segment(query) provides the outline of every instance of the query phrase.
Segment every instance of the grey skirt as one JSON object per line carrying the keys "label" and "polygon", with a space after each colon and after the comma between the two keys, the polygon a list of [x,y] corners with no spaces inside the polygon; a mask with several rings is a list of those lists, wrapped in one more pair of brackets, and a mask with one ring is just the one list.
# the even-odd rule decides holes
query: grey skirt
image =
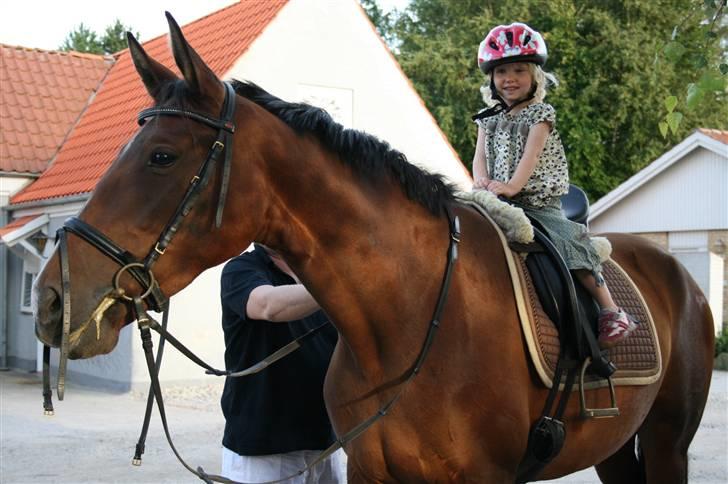
{"label": "grey skirt", "polygon": [[534,207],[515,203],[515,205],[523,209],[526,215],[540,223],[570,270],[584,269],[590,271],[594,276],[599,287],[604,283],[601,275],[602,267],[599,255],[591,241],[588,231],[584,225],[568,220],[562,212],[560,199],[556,198],[548,205],[544,207]]}

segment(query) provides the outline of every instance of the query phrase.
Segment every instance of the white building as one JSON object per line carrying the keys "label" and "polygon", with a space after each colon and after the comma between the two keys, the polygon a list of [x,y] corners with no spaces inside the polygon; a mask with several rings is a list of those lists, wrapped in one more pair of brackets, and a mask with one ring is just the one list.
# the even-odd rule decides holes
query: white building
{"label": "white building", "polygon": [[[406,154],[412,163],[443,174],[462,188],[469,188],[471,180],[467,171],[356,0],[321,1],[317,0],[244,0],[182,27],[186,38],[219,77],[251,80],[287,101],[305,101],[325,108],[344,125],[374,134]],[[25,224],[16,221],[15,241],[30,233],[28,223],[40,224],[44,232],[52,235],[68,216],[77,213],[119,150],[136,130],[136,114],[151,101],[134,69],[128,51],[121,52],[99,90],[49,168],[40,178],[10,199],[10,221],[26,217]],[[222,368],[224,344],[220,323],[219,283],[220,267],[205,271],[195,282],[171,300],[170,330],[208,362]],[[125,389],[148,382],[143,356],[133,324],[122,331],[117,348],[109,355],[69,363],[69,377],[73,380]],[[26,345],[9,346],[8,354],[25,367],[37,364],[32,318],[6,299],[9,309],[8,325]],[[167,351],[162,369],[162,379],[180,382],[205,378],[203,371],[172,350]],[[146,42],[143,47],[154,58],[175,70],[166,35]],[[7,278],[20,281],[22,273],[17,268],[9,271]],[[53,247],[49,242],[43,255],[47,257]]]}
{"label": "white building", "polygon": [[625,232],[638,234],[649,238],[668,250],[687,268],[709,300],[717,331],[725,324],[728,317],[728,266],[726,262],[726,247],[728,243],[728,131],[698,129],[680,143],[596,202],[591,208],[590,229],[594,232]]}
{"label": "white building", "polygon": [[72,52],[58,52],[0,44],[0,183],[0,302],[0,367],[35,368],[35,342],[19,324],[30,312],[30,292],[33,275],[39,269],[42,259],[38,251],[45,242],[48,218],[26,217],[19,218],[7,209],[10,199],[40,175],[54,158],[63,142],[76,123],[113,62],[110,57]]}

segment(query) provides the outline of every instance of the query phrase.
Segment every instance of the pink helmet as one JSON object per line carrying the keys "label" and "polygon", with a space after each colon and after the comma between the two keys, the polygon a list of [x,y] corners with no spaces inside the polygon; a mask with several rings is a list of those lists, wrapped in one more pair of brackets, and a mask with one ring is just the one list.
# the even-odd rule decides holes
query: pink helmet
{"label": "pink helmet", "polygon": [[481,43],[478,52],[478,66],[484,73],[489,74],[496,65],[518,62],[528,62],[543,65],[547,58],[547,49],[544,39],[539,33],[523,23],[516,22],[509,25],[500,25],[492,29]]}

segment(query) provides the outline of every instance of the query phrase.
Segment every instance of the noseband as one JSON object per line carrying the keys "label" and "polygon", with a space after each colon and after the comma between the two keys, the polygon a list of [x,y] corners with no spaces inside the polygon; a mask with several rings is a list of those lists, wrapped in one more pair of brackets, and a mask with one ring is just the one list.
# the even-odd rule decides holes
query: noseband
{"label": "noseband", "polygon": [[[122,274],[127,271],[143,289],[139,299],[145,299],[149,308],[166,314],[170,300],[162,291],[152,273],[152,266],[165,252],[178,230],[183,220],[192,209],[201,192],[207,185],[218,162],[222,162],[222,177],[215,222],[217,229],[221,226],[223,212],[229,180],[232,150],[232,136],[235,130],[233,119],[235,110],[235,93],[231,84],[224,82],[225,95],[220,119],[216,119],[200,113],[172,107],[155,107],[141,111],[138,116],[138,124],[143,125],[148,118],[159,116],[172,116],[192,119],[217,130],[217,137],[200,167],[190,183],[180,203],[147,255],[141,261],[91,225],[76,217],[70,217],[58,231],[56,239],[59,243],[62,281],[63,324],[57,391],[59,400],[64,400],[65,370],[69,351],[70,329],[70,276],[66,238],[68,232],[77,235],[120,266],[113,278],[114,289],[93,313],[98,320],[103,316],[103,311],[112,305],[104,302],[109,298],[128,302],[133,299],[121,288],[119,281]],[[52,414],[53,410],[50,400],[50,384],[46,370],[49,366],[50,350],[46,347],[44,351],[44,407],[47,414]]]}

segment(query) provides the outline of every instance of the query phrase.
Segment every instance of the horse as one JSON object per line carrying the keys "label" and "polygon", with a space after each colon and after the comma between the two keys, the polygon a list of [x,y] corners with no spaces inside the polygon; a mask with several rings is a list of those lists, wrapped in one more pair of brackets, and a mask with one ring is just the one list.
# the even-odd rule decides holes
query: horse
{"label": "horse", "polygon": [[[240,253],[254,240],[279,251],[332,320],[340,335],[325,381],[324,397],[336,435],[345,435],[399,395],[387,414],[346,444],[349,482],[513,482],[526,450],[530,425],[539,416],[547,394],[527,356],[506,260],[496,229],[471,208],[456,202],[451,185],[407,162],[406,157],[376,137],[337,125],[323,110],[280,100],[252,83],[233,81],[232,93],[188,44],[176,22],[168,15],[172,51],[181,77],[150,57],[129,33],[130,54],[155,107],[141,116],[147,119],[101,179],[77,219],[107,240],[120,244],[133,261],[154,260],[155,283],[163,294],[176,294],[203,271]],[[564,413],[569,435],[560,454],[541,472],[539,479],[554,479],[594,465],[603,483],[647,482],[660,483],[687,482],[688,448],[699,425],[709,389],[712,367],[713,325],[706,299],[683,267],[666,252],[641,237],[609,233],[614,258],[639,287],[655,321],[664,364],[659,380],[649,385],[620,387],[620,417],[600,420],[581,420],[577,400],[572,398]],[[122,327],[137,318],[133,306],[122,296],[141,292],[139,283],[106,254],[93,248],[73,230],[66,240],[69,287],[65,287],[57,248],[36,280],[36,332],[40,341],[58,348],[63,342],[63,308],[70,297],[70,358],[87,358],[112,351]],[[429,330],[429,322],[440,291],[453,233],[449,214],[459,219],[461,236],[447,299],[442,302],[439,329],[415,378],[409,379]],[[211,152],[224,149],[230,164],[214,170],[180,218],[175,208],[197,176],[210,145]],[[608,402],[609,394],[605,388],[588,391],[590,402]],[[219,112],[232,103],[231,123],[216,121]],[[176,219],[172,242],[157,234],[169,234],[169,220]],[[144,278],[148,264],[136,263]]]}

